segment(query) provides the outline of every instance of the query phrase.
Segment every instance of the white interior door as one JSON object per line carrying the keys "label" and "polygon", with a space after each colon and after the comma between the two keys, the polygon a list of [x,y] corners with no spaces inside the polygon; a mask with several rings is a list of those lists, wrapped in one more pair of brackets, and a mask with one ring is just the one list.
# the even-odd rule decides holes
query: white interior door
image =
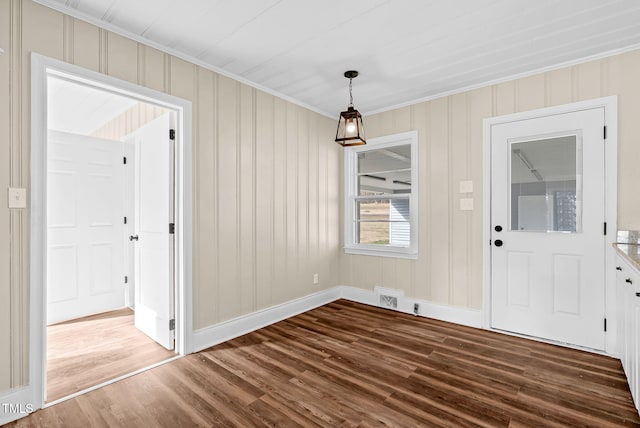
{"label": "white interior door", "polygon": [[495,125],[491,129],[491,213],[492,233],[491,270],[491,324],[494,328],[600,350],[605,349],[605,238],[603,230],[605,218],[604,123],[604,108],[580,111]]}
{"label": "white interior door", "polygon": [[167,349],[174,349],[174,330],[170,328],[170,322],[173,318],[174,310],[174,288],[173,267],[174,259],[173,234],[169,233],[169,224],[173,222],[173,197],[174,169],[173,144],[169,138],[170,120],[170,112],[141,128],[136,132],[135,175],[135,238],[131,243],[135,248],[135,326]]}
{"label": "white interior door", "polygon": [[125,169],[124,178],[126,185],[124,186],[123,199],[125,213],[124,232],[123,240],[125,249],[124,266],[126,278],[125,285],[125,306],[135,310],[135,276],[134,272],[135,262],[135,248],[129,238],[130,236],[135,235],[135,174],[135,136],[130,136],[124,139],[123,144],[124,155],[127,160],[127,166]]}
{"label": "white interior door", "polygon": [[47,301],[47,324],[53,323],[117,309],[124,306],[124,282],[123,203],[122,198],[123,182],[122,143],[79,135],[50,131],[48,139],[47,212]]}

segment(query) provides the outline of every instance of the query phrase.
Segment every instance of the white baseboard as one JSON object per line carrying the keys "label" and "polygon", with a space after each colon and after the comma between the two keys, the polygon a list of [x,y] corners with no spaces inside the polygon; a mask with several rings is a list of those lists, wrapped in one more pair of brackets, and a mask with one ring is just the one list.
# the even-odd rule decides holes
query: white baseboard
{"label": "white baseboard", "polygon": [[[216,325],[202,329],[193,332],[193,352],[197,352],[302,313],[342,298],[356,302],[379,307],[377,296],[374,291],[348,286],[337,286],[330,289],[297,299],[226,321]],[[400,296],[398,311],[413,314],[414,303],[419,304],[419,311],[417,315],[474,327],[481,328],[481,314],[479,310],[443,305],[423,300]]]}
{"label": "white baseboard", "polygon": [[337,286],[333,288],[277,305],[230,320],[221,323],[210,327],[194,331],[192,336],[193,342],[193,351],[196,352],[259,329],[288,318],[334,301],[340,298],[340,290]]}
{"label": "white baseboard", "polygon": [[36,410],[31,400],[31,388],[27,386],[25,387],[17,388],[0,394],[0,426],[26,416],[35,410]]}
{"label": "white baseboard", "polygon": [[[397,311],[440,320],[468,326],[478,328],[482,328],[481,311],[473,309],[439,304],[424,300],[401,296],[398,300],[398,306]],[[340,286],[340,296],[345,299],[364,304],[380,307],[375,291],[367,290],[355,287],[347,286]],[[418,313],[414,314],[414,304],[418,303],[419,309]]]}
{"label": "white baseboard", "polygon": [[[377,292],[350,286],[337,286],[332,288],[277,305],[196,331],[192,334],[193,352],[197,352],[307,311],[343,298],[352,301],[372,306],[380,307]],[[481,328],[481,316],[479,310],[443,305],[423,300],[405,297],[400,290],[396,290],[398,298],[398,311],[413,314],[414,303],[419,304],[419,311],[417,315],[474,327]],[[25,416],[35,410],[32,403],[31,387],[27,386],[0,394],[0,426]],[[384,292],[393,293],[392,289],[379,289]]]}

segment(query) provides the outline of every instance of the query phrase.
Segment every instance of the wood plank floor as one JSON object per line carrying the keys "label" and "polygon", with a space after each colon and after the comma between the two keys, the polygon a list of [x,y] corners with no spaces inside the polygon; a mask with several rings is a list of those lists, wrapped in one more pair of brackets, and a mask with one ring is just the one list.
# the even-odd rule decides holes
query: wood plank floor
{"label": "wood plank floor", "polygon": [[438,321],[393,312],[341,300],[308,312],[35,413],[12,424],[21,427],[110,427],[273,426],[334,427],[338,426],[467,427],[478,426],[503,427],[590,426],[595,427],[640,426],[620,364],[616,359]]}
{"label": "wood plank floor", "polygon": [[175,352],[167,350],[135,328],[133,311],[127,308],[121,309],[47,326],[47,396],[49,402],[87,388],[132,372],[175,356]]}

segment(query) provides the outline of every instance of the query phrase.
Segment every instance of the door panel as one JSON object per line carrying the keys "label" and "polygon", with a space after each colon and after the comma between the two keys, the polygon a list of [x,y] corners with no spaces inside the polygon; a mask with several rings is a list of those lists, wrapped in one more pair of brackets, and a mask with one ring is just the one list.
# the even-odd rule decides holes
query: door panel
{"label": "door panel", "polygon": [[[49,245],[48,252],[48,302],[51,304],[73,300],[78,298],[77,245]],[[53,319],[50,315],[48,319]],[[53,321],[58,321],[54,317]]]}
{"label": "door panel", "polygon": [[124,246],[122,241],[123,229],[122,221],[123,209],[121,196],[123,187],[122,142],[113,141],[60,132],[50,131],[48,140],[47,225],[48,254],[47,259],[47,293],[48,301],[47,320],[49,324],[121,308],[124,304],[123,282],[124,276]]}
{"label": "door panel", "polygon": [[[491,324],[494,328],[596,349],[604,350],[605,240],[603,233],[604,213],[604,141],[602,135],[604,123],[604,110],[600,108],[501,124],[492,127],[491,219],[492,223],[492,269]],[[493,228],[498,225],[503,227],[500,233]]]}
{"label": "door panel", "polygon": [[173,235],[169,233],[169,225],[173,220],[173,149],[171,140],[169,140],[170,114],[168,113],[139,129],[135,137],[136,144],[135,163],[135,230],[139,240],[131,242],[135,247],[135,326],[167,349],[174,349],[174,331],[168,328],[174,312],[173,249]]}
{"label": "door panel", "polygon": [[530,307],[531,275],[531,253],[510,251],[507,256],[508,260],[508,278],[507,282],[508,292],[508,305],[513,306]]}
{"label": "door panel", "polygon": [[581,311],[580,308],[580,295],[581,273],[583,271],[582,262],[582,258],[574,255],[553,254],[553,282],[554,312],[560,312],[573,315],[579,315]]}

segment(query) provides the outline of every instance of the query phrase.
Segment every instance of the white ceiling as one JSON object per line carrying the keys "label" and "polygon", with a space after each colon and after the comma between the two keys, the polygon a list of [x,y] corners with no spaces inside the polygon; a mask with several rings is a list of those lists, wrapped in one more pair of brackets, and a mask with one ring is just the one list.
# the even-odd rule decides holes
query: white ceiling
{"label": "white ceiling", "polygon": [[110,120],[124,112],[137,103],[137,101],[126,97],[53,77],[48,77],[48,98],[47,119],[48,129],[67,132],[82,135],[89,135]]}
{"label": "white ceiling", "polygon": [[640,0],[269,0],[35,0],[42,3],[178,55],[336,118],[348,103],[348,82],[343,76],[344,70],[357,69],[361,74],[354,82],[354,105],[365,114],[510,77],[640,45]]}

